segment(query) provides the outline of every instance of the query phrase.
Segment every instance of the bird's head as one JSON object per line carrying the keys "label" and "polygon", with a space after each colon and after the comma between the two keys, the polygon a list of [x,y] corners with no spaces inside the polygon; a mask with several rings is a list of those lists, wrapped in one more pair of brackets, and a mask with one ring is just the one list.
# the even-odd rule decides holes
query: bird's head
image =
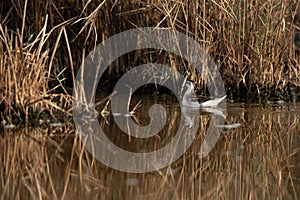
{"label": "bird's head", "polygon": [[191,81],[187,81],[186,84],[187,90],[194,89],[194,86],[192,82]]}

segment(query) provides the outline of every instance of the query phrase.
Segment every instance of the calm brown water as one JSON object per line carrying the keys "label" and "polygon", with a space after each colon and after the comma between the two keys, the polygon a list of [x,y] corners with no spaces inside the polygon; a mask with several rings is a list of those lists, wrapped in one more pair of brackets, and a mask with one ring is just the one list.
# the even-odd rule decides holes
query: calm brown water
{"label": "calm brown water", "polygon": [[[191,145],[181,157],[166,167],[152,172],[142,173],[128,173],[115,170],[104,165],[95,159],[83,146],[81,140],[77,137],[73,124],[66,124],[62,127],[48,128],[6,129],[0,139],[0,194],[2,199],[145,199],[296,199],[300,197],[300,104],[286,104],[262,106],[251,104],[245,104],[227,103],[225,125],[240,123],[240,127],[224,127],[216,144],[210,153],[205,158],[199,158],[199,152],[213,115],[208,111],[204,112],[194,111],[188,114],[192,121],[199,120],[199,128]],[[113,143],[128,151],[135,152],[151,152],[165,146],[175,137],[182,112],[178,104],[170,99],[163,99],[155,103],[165,105],[167,112],[167,124],[158,135],[144,139],[137,139],[121,132],[110,115],[104,119],[100,114],[99,118],[100,124],[106,135]],[[141,125],[149,124],[148,108],[156,101],[150,100],[143,100],[142,105],[135,111],[135,121]]]}

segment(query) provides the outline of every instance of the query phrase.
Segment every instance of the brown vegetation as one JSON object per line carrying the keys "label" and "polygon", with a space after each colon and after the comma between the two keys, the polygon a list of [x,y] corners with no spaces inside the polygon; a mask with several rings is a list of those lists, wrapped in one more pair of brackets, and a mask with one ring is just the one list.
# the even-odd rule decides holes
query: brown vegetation
{"label": "brown vegetation", "polygon": [[[204,0],[176,1],[148,0],[109,1],[75,0],[9,0],[0,2],[0,123],[4,119],[9,122],[17,123],[30,121],[34,118],[39,118],[44,111],[54,117],[59,113],[71,115],[72,91],[75,76],[85,57],[95,46],[116,33],[138,27],[162,27],[179,31],[198,41],[215,60],[223,77],[229,99],[235,99],[243,96],[269,99],[273,96],[285,99],[291,94],[295,96],[300,85],[298,56],[299,46],[299,17],[295,11],[300,1],[256,0],[245,1],[241,0],[224,1]],[[242,126],[238,129],[224,130],[217,145],[207,157],[200,159],[196,155],[203,140],[209,119],[207,115],[195,115],[201,119],[199,134],[190,149],[179,159],[167,168],[144,174],[128,174],[109,169],[96,160],[84,147],[72,124],[68,123],[38,129],[27,127],[21,130],[7,129],[0,134],[0,199],[67,199],[106,198],[117,199],[135,197],[146,199],[264,199],[268,198],[297,199],[299,189],[299,146],[298,142],[299,132],[299,110],[280,105],[271,111],[263,108],[231,108],[226,116],[227,123],[241,122]],[[182,59],[167,52],[157,52],[152,49],[132,52],[121,57],[116,64],[111,65],[99,85],[110,87],[129,68],[138,64],[154,61],[171,65],[190,79],[194,80],[199,91],[206,93],[200,73],[196,71]],[[154,139],[138,146],[148,150],[169,142],[180,118],[180,109],[174,109],[167,128]],[[124,134],[120,137],[116,126],[108,125],[112,116],[108,115],[107,119],[100,122],[102,128],[107,130],[107,135],[122,147],[136,141]],[[137,109],[137,119],[145,117],[145,109]],[[140,184],[128,184],[127,179],[136,179]],[[107,114],[107,105],[101,114]],[[105,104],[110,96],[100,102]]]}
{"label": "brown vegetation", "polygon": [[[222,74],[229,97],[235,99],[240,96],[261,96],[267,99],[272,95],[283,98],[290,94],[290,88],[299,86],[299,65],[295,56],[294,37],[293,33],[298,29],[293,23],[296,14],[295,10],[299,1],[283,1],[271,0],[266,2],[261,0],[220,2],[214,1],[120,1],[80,1],[70,0],[66,1],[50,0],[41,1],[25,0],[20,1],[10,0],[1,3],[0,30],[0,101],[0,107],[4,114],[14,114],[20,118],[37,110],[59,110],[65,113],[70,113],[70,96],[76,71],[82,63],[84,56],[98,44],[114,34],[137,27],[162,27],[177,30],[197,40],[210,54],[218,65]],[[137,51],[132,53],[136,59],[124,56],[119,59],[118,65],[112,65],[104,78],[109,81],[111,77],[115,78],[121,76],[130,66],[134,66],[139,63],[152,61],[147,51],[143,53]],[[205,91],[201,75],[190,66],[179,60],[167,55],[160,57],[159,62],[170,63],[189,78],[195,80],[199,89]],[[63,106],[59,103],[63,98]],[[155,52],[158,56],[161,52]]]}

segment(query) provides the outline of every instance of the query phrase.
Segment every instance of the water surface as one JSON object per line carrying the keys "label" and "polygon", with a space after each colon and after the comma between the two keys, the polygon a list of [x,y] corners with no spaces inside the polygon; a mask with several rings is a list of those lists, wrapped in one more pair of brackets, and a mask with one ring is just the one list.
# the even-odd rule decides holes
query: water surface
{"label": "water surface", "polygon": [[[192,121],[198,121],[199,127],[196,135],[191,145],[179,159],[165,167],[152,172],[136,174],[123,172],[110,168],[93,158],[92,154],[85,149],[72,123],[66,124],[62,127],[53,127],[18,129],[5,129],[0,138],[1,165],[0,174],[1,179],[0,192],[2,198],[23,199],[36,199],[40,198],[47,199],[147,199],[267,199],[299,199],[300,185],[300,129],[299,124],[300,104],[271,104],[263,106],[255,104],[227,103],[224,113],[224,125],[236,124],[238,126],[231,126],[218,127],[221,131],[220,137],[212,150],[207,156],[200,158],[199,153],[211,121],[215,114],[208,111],[192,111],[188,115]],[[158,134],[152,137],[143,139],[130,136],[121,131],[114,121],[112,114],[103,115],[99,114],[98,120],[107,137],[115,144],[121,148],[132,152],[151,152],[166,146],[176,135],[182,114],[184,114],[175,100],[166,97],[161,99],[143,98],[141,106],[136,109],[134,115],[128,118],[132,119],[141,126],[149,124],[150,119],[148,112],[149,108],[154,102],[165,106],[167,119],[166,124]],[[130,108],[131,110],[140,99],[133,99]],[[185,124],[189,125],[188,119]]]}

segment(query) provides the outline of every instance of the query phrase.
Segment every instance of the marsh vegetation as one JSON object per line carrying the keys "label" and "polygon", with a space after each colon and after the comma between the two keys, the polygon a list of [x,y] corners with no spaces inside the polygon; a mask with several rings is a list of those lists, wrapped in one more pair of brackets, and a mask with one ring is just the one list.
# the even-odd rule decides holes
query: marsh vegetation
{"label": "marsh vegetation", "polygon": [[[232,100],[239,100],[247,98],[254,100],[260,97],[262,102],[273,98],[288,100],[297,97],[299,82],[299,67],[297,55],[299,35],[297,8],[299,1],[262,1],[256,0],[248,2],[236,1],[225,2],[205,1],[136,1],[116,2],[104,1],[98,3],[93,1],[32,1],[28,0],[18,1],[11,0],[1,4],[0,44],[0,72],[1,82],[0,91],[2,116],[14,115],[21,120],[30,113],[46,110],[70,114],[70,98],[75,76],[85,57],[95,46],[111,36],[126,30],[138,27],[152,27],[173,29],[183,33],[199,42],[208,53],[212,56],[222,75],[228,95]],[[151,62],[167,64],[176,69],[190,79],[195,81],[199,93],[206,94],[205,84],[200,73],[178,56],[151,49],[131,52],[121,57],[110,66],[99,84],[101,91],[108,91],[119,77],[128,70],[136,65]]]}
{"label": "marsh vegetation", "polygon": [[[299,111],[300,79],[299,46],[300,40],[299,1],[256,0],[246,1],[234,0],[230,1],[196,0],[187,1],[137,0],[124,1],[28,0],[9,0],[0,2],[0,148],[0,195],[2,199],[21,199],[26,197],[35,199],[88,198],[123,198],[136,197],[140,198],[211,199],[260,199],[271,198],[294,199],[299,198],[300,185],[299,162]],[[96,46],[115,34],[138,27],[155,27],[179,31],[197,41],[209,54],[217,65],[223,79],[229,102],[234,103],[229,105],[226,119],[228,123],[240,122],[242,126],[236,129],[223,130],[220,141],[208,157],[201,159],[197,158],[199,145],[203,139],[209,117],[207,113],[199,116],[201,129],[191,148],[178,160],[168,167],[153,173],[139,174],[122,173],[106,167],[96,160],[85,150],[72,122],[72,95],[76,74],[88,53]],[[126,136],[116,136],[119,130],[112,121],[112,114],[109,109],[110,95],[113,87],[121,76],[135,66],[151,62],[166,64],[195,82],[198,95],[209,96],[204,79],[198,71],[181,57],[168,52],[151,49],[142,49],[125,54],[112,63],[101,78],[97,88],[99,120],[102,127],[113,140],[125,148],[128,143]],[[168,91],[158,87],[145,86],[139,91],[152,99],[140,102],[140,98],[133,98],[132,108],[138,123],[147,124],[146,109],[140,108],[160,96],[162,105],[168,106],[173,117],[180,117],[180,109]],[[149,149],[162,145],[170,140],[165,135],[172,137],[172,133],[176,128],[176,120],[170,120],[170,128],[149,142]],[[148,148],[147,144],[134,143],[137,147]]]}

